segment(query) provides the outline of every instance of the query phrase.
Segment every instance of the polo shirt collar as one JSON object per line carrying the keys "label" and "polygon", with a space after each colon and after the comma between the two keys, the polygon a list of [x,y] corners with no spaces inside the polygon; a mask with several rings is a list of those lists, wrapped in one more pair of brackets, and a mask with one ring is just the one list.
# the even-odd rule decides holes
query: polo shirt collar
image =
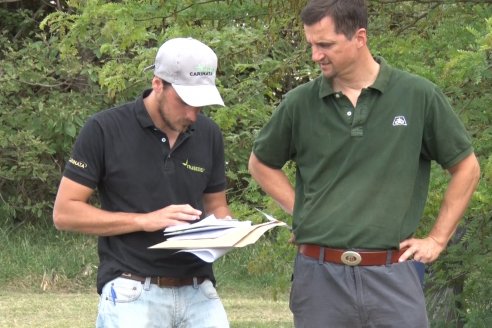
{"label": "polo shirt collar", "polygon": [[[387,88],[389,83],[391,72],[391,68],[383,58],[378,56],[373,57],[380,65],[380,69],[377,77],[375,81],[369,88],[379,90],[382,94]],[[332,79],[328,79],[321,75],[321,81],[319,91],[319,98],[323,98],[330,95],[335,94],[332,85]]]}
{"label": "polo shirt collar", "polygon": [[154,124],[152,120],[145,107],[143,99],[147,97],[153,89],[146,89],[142,94],[142,95],[137,98],[135,102],[135,114],[138,121],[142,128],[149,128],[154,127]]}
{"label": "polo shirt collar", "polygon": [[370,88],[375,89],[381,92],[382,93],[384,93],[387,88],[389,87],[389,83],[391,74],[391,68],[384,59],[384,58],[377,56],[373,57],[380,65],[380,69],[377,77],[375,82],[370,87]]}
{"label": "polo shirt collar", "polygon": [[336,92],[333,90],[332,83],[332,79],[328,79],[323,76],[321,76],[321,80],[319,92],[319,98],[321,99],[327,96],[334,94]]}
{"label": "polo shirt collar", "polygon": [[[145,107],[143,99],[145,98],[151,93],[152,89],[146,89],[142,94],[142,95],[137,98],[135,102],[135,114],[138,121],[142,128],[154,128],[155,126],[152,120]],[[195,124],[192,124],[184,134],[188,134],[191,135],[195,129]]]}

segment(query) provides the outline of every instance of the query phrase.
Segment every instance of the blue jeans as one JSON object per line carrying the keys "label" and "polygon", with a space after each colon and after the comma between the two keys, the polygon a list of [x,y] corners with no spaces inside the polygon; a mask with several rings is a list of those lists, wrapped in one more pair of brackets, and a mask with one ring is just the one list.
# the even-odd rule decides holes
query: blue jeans
{"label": "blue jeans", "polygon": [[228,328],[229,324],[225,310],[214,286],[211,281],[205,280],[202,284],[195,286],[189,286],[165,288],[149,283],[144,284],[140,282],[123,278],[117,278],[105,284],[100,297],[96,328],[148,328]]}

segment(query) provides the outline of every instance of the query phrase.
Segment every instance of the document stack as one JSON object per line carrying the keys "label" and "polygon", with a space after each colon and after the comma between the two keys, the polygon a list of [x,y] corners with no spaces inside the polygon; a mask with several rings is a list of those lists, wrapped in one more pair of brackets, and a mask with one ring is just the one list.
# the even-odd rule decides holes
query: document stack
{"label": "document stack", "polygon": [[267,214],[262,212],[269,222],[254,225],[249,221],[241,221],[233,219],[217,219],[213,214],[198,222],[167,227],[164,231],[165,241],[150,247],[152,249],[175,249],[179,252],[190,252],[207,262],[213,262],[234,248],[243,247],[254,243],[267,231],[275,227],[280,226],[288,227],[285,223],[277,220]]}

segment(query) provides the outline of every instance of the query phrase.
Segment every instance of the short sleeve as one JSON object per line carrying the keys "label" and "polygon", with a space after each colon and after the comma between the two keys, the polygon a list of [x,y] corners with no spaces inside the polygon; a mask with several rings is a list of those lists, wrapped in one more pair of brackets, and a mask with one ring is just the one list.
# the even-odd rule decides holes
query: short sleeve
{"label": "short sleeve", "polygon": [[253,152],[261,162],[273,168],[281,169],[285,163],[295,157],[295,149],[292,141],[293,127],[293,121],[290,111],[285,98],[274,112],[270,120],[262,129],[255,140],[253,147]]}
{"label": "short sleeve", "polygon": [[434,160],[446,169],[453,166],[458,163],[473,152],[471,139],[462,122],[452,109],[448,101],[442,91],[436,86],[433,91],[426,115],[426,119],[422,149],[422,155],[429,160]]}
{"label": "short sleeve", "polygon": [[211,193],[218,192],[222,191],[226,189],[225,165],[224,146],[223,137],[221,132],[218,126],[214,125],[213,134],[213,163],[212,170],[208,185],[204,191],[206,193]]}
{"label": "short sleeve", "polygon": [[67,162],[65,167],[64,176],[74,181],[93,189],[96,188],[104,172],[104,138],[102,128],[94,118],[90,118],[83,127],[80,132],[74,145],[71,156]]}

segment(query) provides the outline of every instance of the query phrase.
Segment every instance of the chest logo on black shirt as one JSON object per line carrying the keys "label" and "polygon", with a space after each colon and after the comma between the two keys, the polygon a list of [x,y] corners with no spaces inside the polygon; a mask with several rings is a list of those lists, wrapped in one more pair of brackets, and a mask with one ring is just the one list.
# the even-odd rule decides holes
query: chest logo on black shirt
{"label": "chest logo on black shirt", "polygon": [[186,162],[181,163],[188,169],[195,172],[201,173],[205,172],[205,169],[201,167],[189,164],[188,161],[187,159]]}
{"label": "chest logo on black shirt", "polygon": [[393,126],[407,126],[407,122],[404,116],[396,116],[393,121]]}

